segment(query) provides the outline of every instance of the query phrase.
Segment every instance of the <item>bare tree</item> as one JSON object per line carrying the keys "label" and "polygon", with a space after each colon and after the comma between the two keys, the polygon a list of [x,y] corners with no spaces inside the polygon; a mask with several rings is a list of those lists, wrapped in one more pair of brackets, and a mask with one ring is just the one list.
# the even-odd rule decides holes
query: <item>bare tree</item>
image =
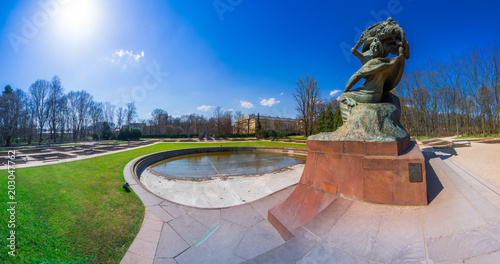
{"label": "bare tree", "polygon": [[43,80],[39,79],[32,84],[29,89],[30,94],[31,98],[33,112],[40,131],[39,136],[39,143],[41,144],[43,137],[42,138],[43,133],[43,129],[47,120],[47,109],[48,111],[47,105],[49,92],[50,84],[47,80]]}
{"label": "bare tree", "polygon": [[222,134],[231,134],[232,132],[232,111],[226,111],[223,116],[222,118],[221,127]]}
{"label": "bare tree", "polygon": [[481,65],[482,70],[485,78],[485,82],[487,86],[492,88],[492,104],[493,112],[491,120],[494,124],[493,127],[500,136],[500,47],[496,41],[486,50],[485,55],[485,59]]}
{"label": "bare tree", "polygon": [[23,140],[28,142],[30,145],[32,141],[35,134],[34,131],[35,131],[34,116],[33,108],[31,107],[31,103],[30,96],[22,90],[16,89],[15,93],[17,98],[21,102],[22,106],[20,110],[20,114],[17,121],[18,125],[18,129],[19,137]]}
{"label": "bare tree", "polygon": [[244,114],[240,111],[239,110],[235,112],[233,116],[234,116],[235,122],[234,122],[236,130],[235,132],[238,134],[239,134],[243,133],[245,124],[244,124],[241,122],[236,122],[239,120],[243,118],[244,116]]}
{"label": "bare tree", "polygon": [[78,97],[77,105],[78,117],[78,125],[80,129],[80,133],[79,133],[81,138],[85,138],[86,136],[86,128],[90,118],[89,112],[93,97],[87,92],[83,90],[78,92],[79,96]]}
{"label": "bare tree", "polygon": [[76,142],[78,135],[79,130],[78,123],[78,113],[77,109],[78,93],[73,91],[72,91],[70,92],[69,92],[66,98],[67,98],[67,104],[69,112],[69,123],[71,128],[73,140]]}
{"label": "bare tree", "polygon": [[222,124],[223,120],[224,112],[222,108],[223,107],[218,106],[214,111],[213,116],[215,123],[215,130],[217,134],[221,134],[222,128]]}
{"label": "bare tree", "polygon": [[130,127],[130,126],[133,121],[137,116],[136,107],[134,102],[131,102],[127,104],[127,109],[125,110],[125,114],[126,124],[129,129]]}
{"label": "bare tree", "polygon": [[115,106],[108,102],[105,102],[103,105],[103,115],[104,121],[110,124],[114,123]]}
{"label": "bare tree", "polygon": [[50,85],[48,97],[47,102],[47,112],[49,124],[50,136],[54,143],[56,143],[57,132],[57,128],[59,116],[61,112],[59,108],[60,100],[63,95],[63,88],[59,77],[57,75],[52,78]]}
{"label": "bare tree", "polygon": [[296,93],[293,94],[293,96],[297,106],[296,108],[299,112],[299,117],[303,124],[304,132],[305,136],[310,135],[313,131],[314,124],[317,113],[317,108],[319,101],[319,88],[315,79],[307,75],[305,81],[303,77],[298,81],[296,83]]}
{"label": "bare tree", "polygon": [[93,128],[93,134],[97,134],[98,135],[100,134],[98,130],[98,123],[102,121],[104,117],[103,107],[103,103],[99,102],[94,102],[94,101],[90,103],[89,111],[89,115],[91,119]]}
{"label": "bare tree", "polygon": [[123,125],[125,116],[125,112],[123,108],[121,107],[120,106],[117,110],[116,115],[117,113],[117,128],[121,129]]}
{"label": "bare tree", "polygon": [[61,142],[62,141],[64,140],[64,135],[66,131],[68,124],[70,120],[70,111],[68,107],[67,99],[67,95],[63,95],[60,99],[58,103],[58,107],[57,107],[59,112],[58,117],[58,122],[59,126]]}
{"label": "bare tree", "polygon": [[162,109],[156,108],[151,113],[151,123],[153,127],[153,133],[156,134],[160,134],[163,126],[167,125],[168,117],[168,112]]}
{"label": "bare tree", "polygon": [[13,139],[17,136],[16,132],[18,125],[19,118],[22,113],[24,107],[22,101],[16,95],[10,85],[7,85],[2,93],[2,95],[0,98],[0,132],[5,142],[5,146],[10,146]]}
{"label": "bare tree", "polygon": [[85,91],[80,91],[76,92],[72,91],[67,95],[67,99],[70,115],[70,122],[72,130],[73,135],[73,139],[76,143],[78,137],[83,138],[85,137],[85,126],[87,122],[88,118],[89,111],[90,105],[92,101],[92,96]]}

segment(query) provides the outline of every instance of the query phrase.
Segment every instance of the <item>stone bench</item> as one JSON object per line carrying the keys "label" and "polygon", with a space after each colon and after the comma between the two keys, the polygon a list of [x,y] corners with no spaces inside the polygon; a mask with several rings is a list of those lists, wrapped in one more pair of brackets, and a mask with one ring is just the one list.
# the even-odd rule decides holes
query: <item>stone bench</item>
{"label": "stone bench", "polygon": [[463,139],[461,140],[452,140],[452,147],[461,146],[471,146],[471,142],[469,140]]}
{"label": "stone bench", "polygon": [[85,149],[83,152],[83,154],[92,154],[94,151],[94,149]]}
{"label": "stone bench", "polygon": [[26,163],[28,160],[27,161],[27,156],[17,156],[14,158],[16,159],[10,160],[16,164],[22,163]]}

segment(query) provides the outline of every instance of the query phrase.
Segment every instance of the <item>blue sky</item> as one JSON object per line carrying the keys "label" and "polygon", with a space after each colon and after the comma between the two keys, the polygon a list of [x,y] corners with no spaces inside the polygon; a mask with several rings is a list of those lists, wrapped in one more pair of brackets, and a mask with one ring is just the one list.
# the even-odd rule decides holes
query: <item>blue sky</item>
{"label": "blue sky", "polygon": [[135,101],[140,118],[148,118],[148,114],[155,108],[165,109],[171,116],[193,113],[211,116],[215,107],[219,106],[226,110],[241,110],[244,114],[257,113],[294,118],[297,114],[292,96],[297,79],[308,74],[317,79],[322,98],[329,98],[332,91],[343,90],[348,79],[361,65],[349,51],[361,33],[367,26],[391,16],[404,28],[410,46],[411,58],[406,63],[408,71],[434,59],[447,60],[471,47],[484,48],[500,38],[499,1],[421,1],[415,0],[353,1],[325,1],[201,0],[197,1],[109,0],[53,0],[27,1],[1,1],[0,6],[0,47],[2,58],[0,81],[2,88],[7,84],[25,90],[37,79],[49,79],[58,74],[66,91],[86,89],[98,101],[108,101],[118,106]]}

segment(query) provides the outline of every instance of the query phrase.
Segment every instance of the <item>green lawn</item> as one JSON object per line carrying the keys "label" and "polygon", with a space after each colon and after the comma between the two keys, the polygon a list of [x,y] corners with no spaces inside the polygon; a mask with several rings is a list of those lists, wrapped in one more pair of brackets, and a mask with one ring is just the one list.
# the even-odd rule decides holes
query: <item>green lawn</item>
{"label": "green lawn", "polygon": [[302,136],[287,136],[288,139],[296,139],[303,140],[307,140],[308,137]]}
{"label": "green lawn", "polygon": [[119,263],[138,232],[143,219],[144,207],[141,201],[133,192],[127,193],[121,188],[124,182],[122,170],[130,160],[149,153],[180,148],[227,146],[272,146],[305,148],[305,144],[293,144],[263,141],[259,142],[203,143],[163,143],[110,155],[72,162],[45,166],[19,169],[15,170],[16,182],[16,234],[17,246],[16,257],[8,256],[7,240],[10,230],[7,226],[9,219],[8,204],[8,195],[7,170],[0,170],[1,204],[0,236],[5,243],[0,256],[0,263],[81,263],[84,259],[93,258],[85,263]]}

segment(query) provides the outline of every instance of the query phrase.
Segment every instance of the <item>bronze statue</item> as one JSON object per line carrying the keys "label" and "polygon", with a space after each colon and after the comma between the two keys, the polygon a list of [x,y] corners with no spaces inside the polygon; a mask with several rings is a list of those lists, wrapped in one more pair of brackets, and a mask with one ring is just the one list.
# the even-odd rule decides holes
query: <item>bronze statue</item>
{"label": "bronze statue", "polygon": [[[340,98],[340,108],[342,117],[345,123],[354,108],[360,103],[380,103],[386,94],[392,90],[399,82],[403,73],[405,64],[405,59],[409,59],[409,47],[402,28],[392,18],[388,18],[386,21],[380,22],[370,27],[364,31],[356,45],[351,51],[357,57],[358,57],[363,65],[357,72],[353,74],[347,84],[344,92]],[[351,88],[362,78],[366,79],[362,86],[352,90]],[[387,58],[390,53],[397,56],[392,58]],[[357,50],[362,44],[361,53]]]}

